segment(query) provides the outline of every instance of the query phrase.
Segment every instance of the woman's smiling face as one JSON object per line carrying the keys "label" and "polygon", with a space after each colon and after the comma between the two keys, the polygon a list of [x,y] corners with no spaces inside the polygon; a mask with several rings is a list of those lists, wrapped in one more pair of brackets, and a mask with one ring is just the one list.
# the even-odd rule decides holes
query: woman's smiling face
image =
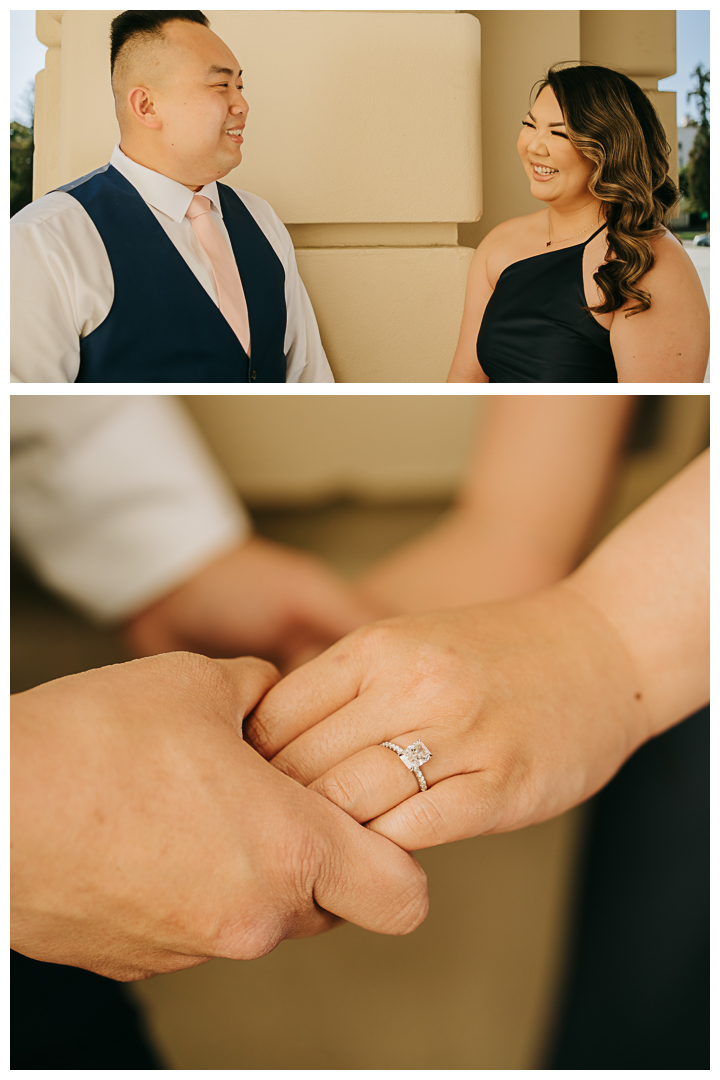
{"label": "woman's smiling face", "polygon": [[545,86],[525,118],[518,140],[517,147],[526,172],[531,182],[531,194],[538,199],[550,203],[571,203],[588,195],[588,180],[596,166],[570,142],[561,110],[551,86]]}

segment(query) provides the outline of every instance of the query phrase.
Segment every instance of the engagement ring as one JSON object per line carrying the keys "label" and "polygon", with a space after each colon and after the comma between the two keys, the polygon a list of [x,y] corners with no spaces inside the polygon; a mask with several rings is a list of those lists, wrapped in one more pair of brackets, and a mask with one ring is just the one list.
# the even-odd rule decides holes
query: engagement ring
{"label": "engagement ring", "polygon": [[421,740],[417,741],[405,749],[392,742],[387,741],[380,744],[396,753],[409,770],[413,772],[423,792],[427,790],[427,784],[420,767],[432,758],[432,754]]}

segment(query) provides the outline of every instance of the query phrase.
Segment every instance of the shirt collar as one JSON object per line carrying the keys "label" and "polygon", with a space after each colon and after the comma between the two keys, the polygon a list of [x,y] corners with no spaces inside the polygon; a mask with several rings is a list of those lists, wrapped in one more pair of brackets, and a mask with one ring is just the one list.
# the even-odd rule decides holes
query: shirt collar
{"label": "shirt collar", "polygon": [[186,214],[194,194],[199,194],[210,199],[215,210],[222,216],[216,181],[204,186],[199,192],[195,193],[183,185],[160,173],[139,164],[123,153],[118,142],[111,154],[110,164],[132,184],[146,203],[178,222],[182,221]]}

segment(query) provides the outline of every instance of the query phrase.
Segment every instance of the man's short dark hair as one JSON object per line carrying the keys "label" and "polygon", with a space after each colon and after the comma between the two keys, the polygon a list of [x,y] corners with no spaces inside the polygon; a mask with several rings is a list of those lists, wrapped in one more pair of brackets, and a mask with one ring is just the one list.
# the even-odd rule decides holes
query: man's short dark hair
{"label": "man's short dark hair", "polygon": [[115,63],[120,50],[131,38],[139,36],[146,37],[162,35],[162,28],[166,23],[176,20],[192,22],[209,28],[209,19],[200,11],[183,10],[165,11],[124,11],[112,21],[110,38],[111,48],[111,76],[114,71]]}

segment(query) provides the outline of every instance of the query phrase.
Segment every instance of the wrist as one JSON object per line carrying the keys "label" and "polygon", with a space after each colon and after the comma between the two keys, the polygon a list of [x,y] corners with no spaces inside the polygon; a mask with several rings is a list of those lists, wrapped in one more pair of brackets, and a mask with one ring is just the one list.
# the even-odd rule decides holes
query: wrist
{"label": "wrist", "polygon": [[380,617],[445,608],[462,607],[511,599],[548,587],[563,578],[573,567],[567,554],[550,550],[513,524],[489,520],[482,511],[468,503],[463,503],[442,517],[432,530],[391,554],[369,570],[359,581],[358,588],[364,600],[372,604]]}
{"label": "wrist", "polygon": [[554,586],[554,591],[575,610],[586,629],[582,639],[582,646],[594,668],[598,692],[606,698],[609,712],[622,720],[628,736],[628,756],[658,732],[652,703],[653,695],[633,650],[594,596],[585,591],[582,575],[576,572]]}
{"label": "wrist", "polygon": [[548,588],[505,605],[511,620],[523,629],[510,660],[519,669],[527,665],[530,686],[537,687],[538,702],[566,721],[568,731],[575,730],[578,718],[581,723],[577,733],[583,740],[582,727],[604,734],[601,741],[615,769],[653,734],[652,718],[648,709],[646,688],[640,678],[632,655],[611,623],[572,585],[572,579],[566,579]]}

